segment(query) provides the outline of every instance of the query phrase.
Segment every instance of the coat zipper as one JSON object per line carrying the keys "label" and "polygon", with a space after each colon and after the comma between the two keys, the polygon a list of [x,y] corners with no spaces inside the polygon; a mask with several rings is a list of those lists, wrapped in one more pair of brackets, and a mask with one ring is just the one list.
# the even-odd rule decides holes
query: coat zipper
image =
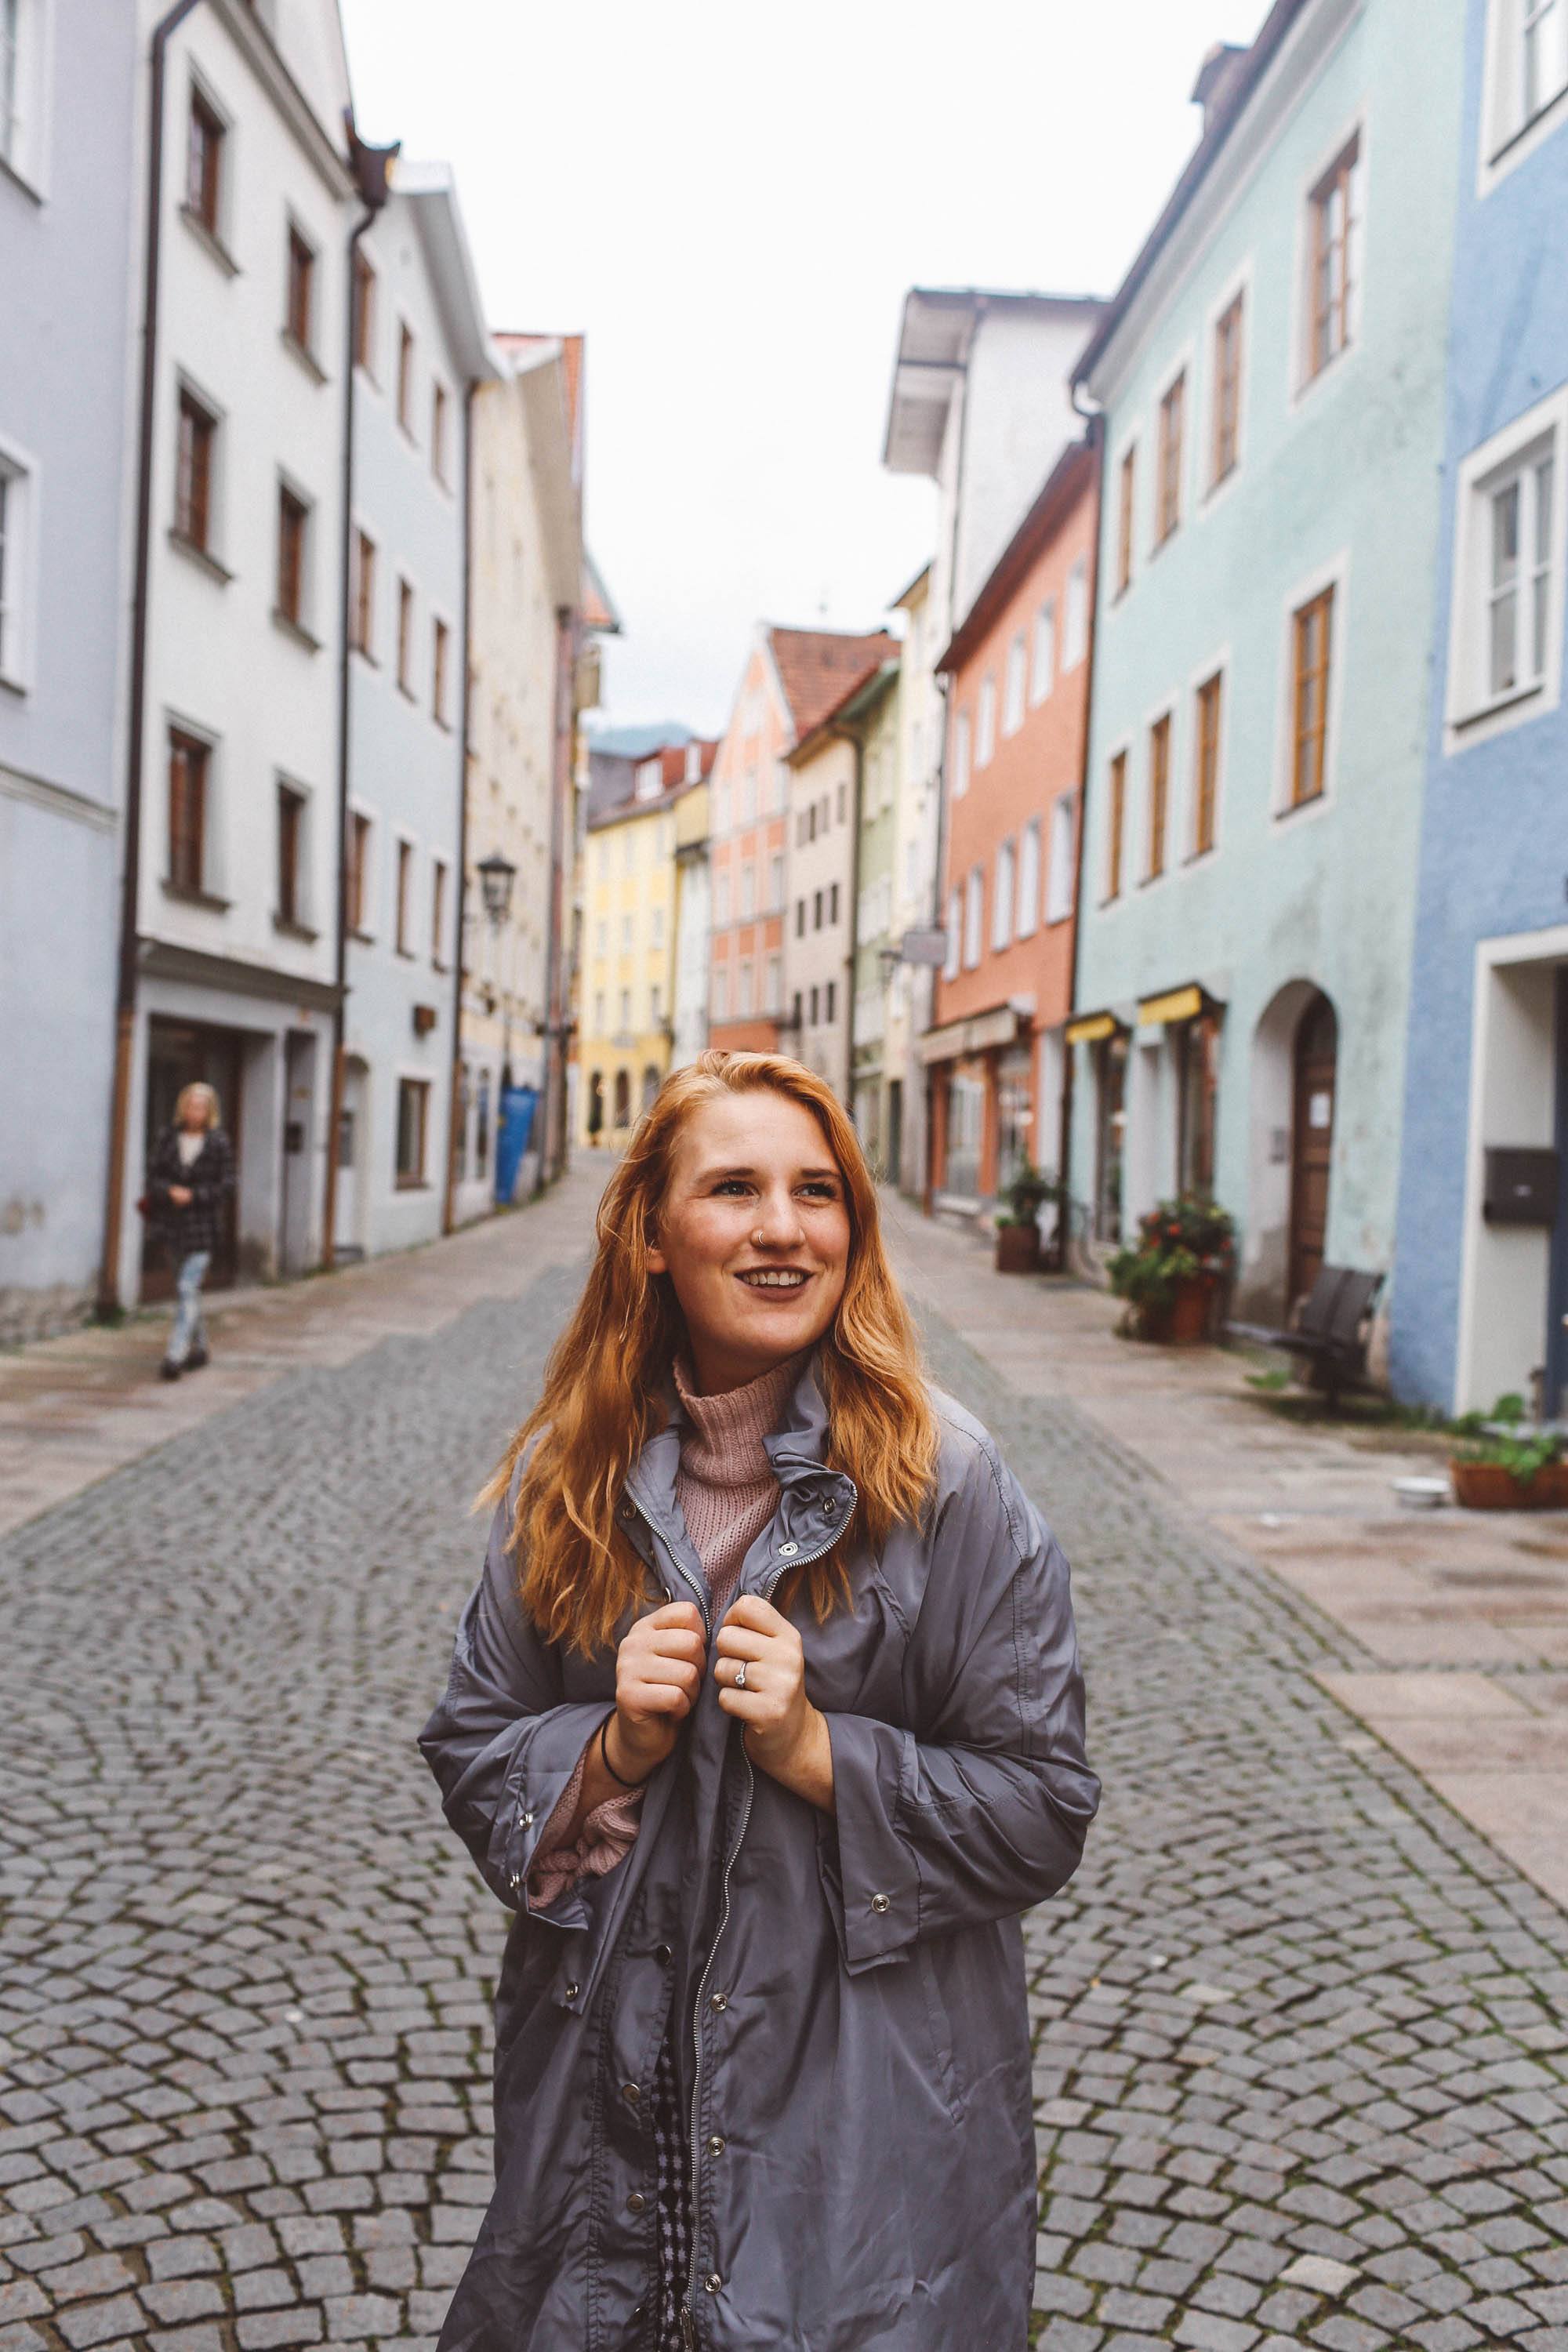
{"label": "coat zipper", "polygon": [[[700,2104],[701,2068],[700,2020],[703,2000],[730,1915],[730,1878],[748,1826],[754,1793],[754,1772],[742,1740],[740,1750],[747,1773],[746,1791],[737,1832],[726,1856],[721,1882],[720,1919],[699,1985],[692,2012],[694,2063],[691,2105],[692,2256],[686,2294],[681,2309],[683,2344],[694,2349],[698,2344],[695,2317],[698,2253],[700,2237]],[[779,1564],[760,1589],[760,1597],[768,1600],[785,1571],[808,1565],[826,1555],[838,1540],[853,1514],[853,1503],[841,1526],[818,1550]]]}

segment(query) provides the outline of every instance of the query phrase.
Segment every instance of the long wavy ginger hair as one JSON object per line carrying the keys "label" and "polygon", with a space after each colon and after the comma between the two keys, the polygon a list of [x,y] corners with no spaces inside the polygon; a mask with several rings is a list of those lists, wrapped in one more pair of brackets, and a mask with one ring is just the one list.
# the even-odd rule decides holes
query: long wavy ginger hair
{"label": "long wavy ginger hair", "polygon": [[[798,1061],[774,1055],[708,1051],[666,1080],[606,1187],[596,1216],[597,1255],[577,1308],[551,1353],[542,1395],[478,1500],[500,1503],[522,1463],[511,1533],[523,1604],[545,1636],[587,1653],[611,1646],[623,1614],[646,1598],[645,1569],[616,1521],[624,1482],[647,1440],[663,1423],[672,1361],[687,1333],[668,1277],[648,1267],[678,1143],[697,1108],[723,1095],[774,1090],[815,1115],[844,1181],[851,1230],[846,1285],[835,1318],[819,1344],[818,1371],[828,1415],[827,1459],[858,1487],[855,1538],[875,1550],[896,1522],[916,1520],[933,1483],[939,1431],[920,1368],[916,1335],[885,1256],[875,1191],[853,1126],[824,1082]],[[833,1552],[799,1571],[819,1622],[847,1586]]]}

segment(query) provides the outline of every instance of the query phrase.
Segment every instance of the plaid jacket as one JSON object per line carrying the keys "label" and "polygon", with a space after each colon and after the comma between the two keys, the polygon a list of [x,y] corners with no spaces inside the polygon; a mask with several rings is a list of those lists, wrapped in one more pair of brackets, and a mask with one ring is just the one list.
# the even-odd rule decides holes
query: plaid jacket
{"label": "plaid jacket", "polygon": [[[235,1185],[234,1156],[229,1139],[220,1128],[209,1130],[195,1160],[187,1167],[181,1163],[176,1129],[171,1127],[161,1136],[150,1160],[147,1186],[151,1218],[176,1258],[216,1248],[223,1235],[226,1202]],[[170,1186],[186,1186],[194,1195],[188,1206],[178,1206],[169,1200]]]}

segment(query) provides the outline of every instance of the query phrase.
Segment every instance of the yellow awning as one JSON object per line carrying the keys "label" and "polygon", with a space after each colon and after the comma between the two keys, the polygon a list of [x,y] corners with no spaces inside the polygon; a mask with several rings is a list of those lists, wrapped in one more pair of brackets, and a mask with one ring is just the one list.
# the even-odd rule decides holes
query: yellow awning
{"label": "yellow awning", "polygon": [[1180,1022],[1198,1017],[1204,1010],[1205,1002],[1203,990],[1198,984],[1193,983],[1141,1001],[1138,1006],[1139,1025],[1154,1025]]}
{"label": "yellow awning", "polygon": [[1116,1034],[1121,1025],[1111,1013],[1102,1012],[1069,1022],[1067,1025],[1065,1034],[1068,1045],[1089,1044],[1100,1041]]}

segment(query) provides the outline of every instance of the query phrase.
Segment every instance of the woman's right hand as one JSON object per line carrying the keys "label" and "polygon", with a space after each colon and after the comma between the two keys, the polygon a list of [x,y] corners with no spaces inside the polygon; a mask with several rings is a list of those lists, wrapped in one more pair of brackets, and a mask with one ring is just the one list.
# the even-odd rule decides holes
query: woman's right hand
{"label": "woman's right hand", "polygon": [[629,1781],[646,1780],[672,1752],[681,1722],[688,1716],[700,1688],[707,1647],[702,1615],[692,1602],[675,1602],[663,1605],[637,1620],[624,1638],[617,1652],[616,1712],[605,1732],[606,1753],[613,1771]]}

